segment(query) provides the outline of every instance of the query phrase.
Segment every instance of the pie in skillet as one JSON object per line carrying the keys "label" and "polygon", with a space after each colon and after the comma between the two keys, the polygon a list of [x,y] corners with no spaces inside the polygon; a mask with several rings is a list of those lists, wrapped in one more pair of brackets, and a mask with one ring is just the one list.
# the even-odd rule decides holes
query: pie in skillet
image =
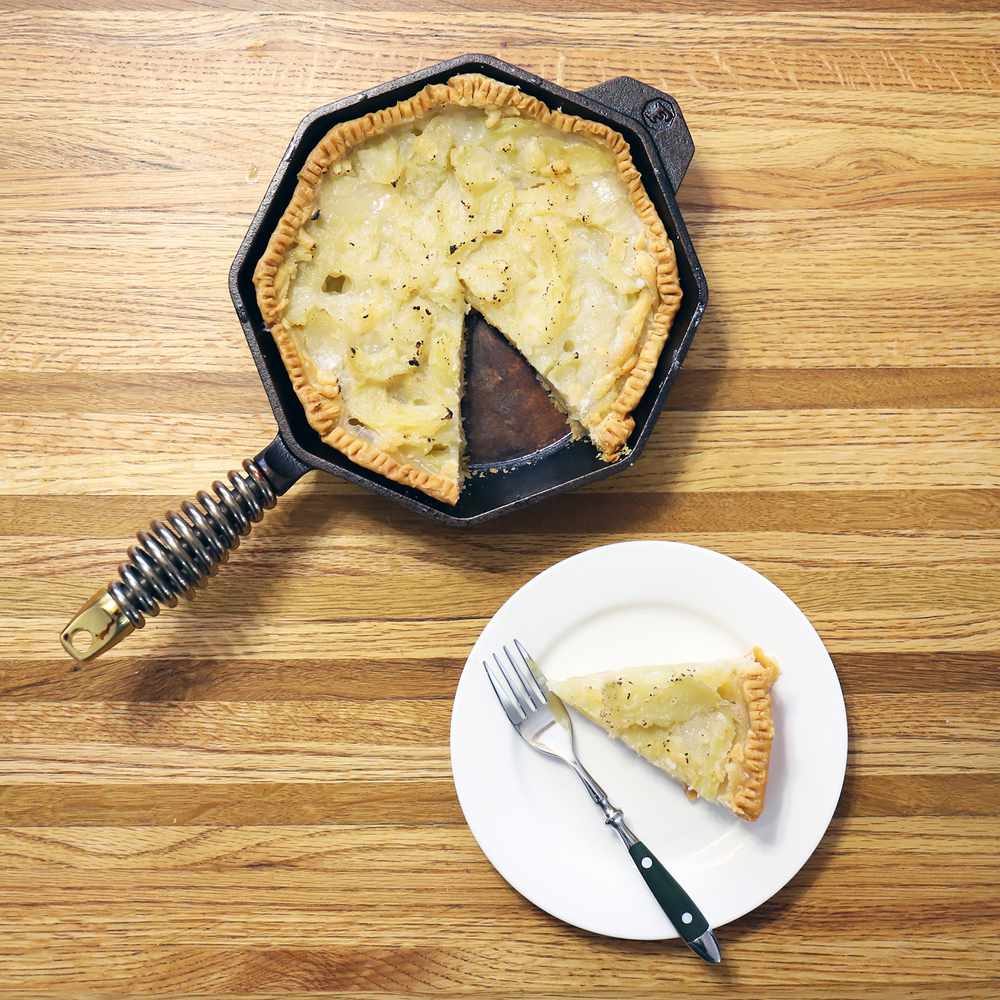
{"label": "pie in skillet", "polygon": [[549,684],[553,691],[629,747],[687,787],[689,795],[718,802],[745,820],[756,820],[763,809],[773,731],[770,690],[779,675],[778,665],[757,648],[742,658],[703,664],[684,664],[592,674]]}
{"label": "pie in skillet", "polygon": [[311,424],[327,442],[361,465],[453,504],[459,497],[464,469],[461,412],[464,316],[475,308],[522,353],[578,434],[587,434],[607,462],[621,457],[634,424],[631,414],[651,378],[681,296],[673,247],[644,188],[623,136],[604,125],[552,109],[512,86],[473,73],[428,86],[407,101],[332,128],[312,152],[301,172],[295,192],[254,272],[258,301]]}

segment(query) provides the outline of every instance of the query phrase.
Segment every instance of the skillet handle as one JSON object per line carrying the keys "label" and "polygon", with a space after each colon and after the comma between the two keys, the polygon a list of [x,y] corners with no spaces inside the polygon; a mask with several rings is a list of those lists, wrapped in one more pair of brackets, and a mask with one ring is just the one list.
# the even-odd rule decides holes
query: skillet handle
{"label": "skillet handle", "polygon": [[670,185],[676,194],[694,154],[694,143],[679,106],[674,98],[634,78],[622,76],[584,90],[584,94],[640,122],[649,133],[657,149]]}
{"label": "skillet handle", "polygon": [[215,481],[210,492],[198,492],[195,502],[184,501],[179,514],[169,510],[163,521],[153,521],[147,532],[137,534],[137,544],[128,549],[128,561],[119,568],[119,578],[92,596],[59,635],[64,649],[79,662],[93,659],[145,624],[145,615],[158,616],[161,604],[174,608],[180,595],[191,597],[191,592],[213,574],[265,513],[309,469],[288,450],[280,435],[253,459],[242,462],[243,473],[229,472],[227,482]]}

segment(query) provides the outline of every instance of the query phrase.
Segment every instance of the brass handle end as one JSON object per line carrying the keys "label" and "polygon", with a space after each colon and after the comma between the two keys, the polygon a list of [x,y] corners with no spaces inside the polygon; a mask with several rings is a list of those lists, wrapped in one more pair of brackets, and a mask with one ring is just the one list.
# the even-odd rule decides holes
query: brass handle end
{"label": "brass handle end", "polygon": [[60,637],[64,649],[78,661],[86,661],[106,651],[134,631],[134,627],[112,598],[107,589],[97,592],[81,609],[62,631]]}

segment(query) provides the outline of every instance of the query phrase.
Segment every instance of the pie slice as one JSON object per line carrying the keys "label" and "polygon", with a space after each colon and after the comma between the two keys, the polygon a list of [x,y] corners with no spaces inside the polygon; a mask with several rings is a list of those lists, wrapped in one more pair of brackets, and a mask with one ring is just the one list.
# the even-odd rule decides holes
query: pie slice
{"label": "pie slice", "polygon": [[681,296],[674,251],[621,135],[602,124],[553,110],[512,86],[472,73],[431,85],[393,107],[335,126],[313,150],[302,170],[293,196],[254,272],[258,302],[312,425],[326,442],[359,464],[450,503],[457,502],[464,472],[461,412],[464,316],[474,307],[523,354],[577,432],[589,435],[605,461],[620,458],[634,424],[630,415],[651,378]]}
{"label": "pie slice", "polygon": [[702,664],[684,664],[598,673],[551,683],[551,689],[569,704],[687,787],[688,794],[720,803],[745,820],[756,820],[763,809],[773,731],[770,691],[779,674],[778,666],[758,648],[741,658]]}

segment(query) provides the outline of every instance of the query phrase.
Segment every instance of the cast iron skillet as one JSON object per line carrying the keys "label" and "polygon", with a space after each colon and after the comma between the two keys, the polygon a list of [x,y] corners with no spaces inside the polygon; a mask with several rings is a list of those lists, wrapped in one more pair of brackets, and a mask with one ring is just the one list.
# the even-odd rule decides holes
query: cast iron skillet
{"label": "cast iron skillet", "polygon": [[[96,656],[144,624],[144,616],[158,614],[162,603],[170,607],[215,571],[263,515],[308,470],[319,469],[351,481],[437,521],[456,526],[470,526],[553,495],[620,472],[634,462],[644,446],[692,340],[707,303],[708,287],[674,197],[694,153],[693,143],[677,103],[671,97],[627,76],[575,93],[491,56],[466,54],[323,107],[308,115],[296,130],[234,260],[229,281],[231,295],[279,428],[276,438],[253,459],[243,462],[243,474],[229,472],[228,483],[214,482],[213,494],[202,492],[138,536],[118,579],[91,599],[60,634],[65,650],[81,661]],[[519,355],[475,313],[468,329],[464,415],[472,474],[454,508],[358,466],[322,442],[307,421],[275,345],[258,310],[252,282],[253,269],[290,198],[299,171],[310,151],[332,126],[408,98],[424,86],[464,72],[479,72],[514,85],[557,108],[611,125],[628,139],[634,160],[676,250],[683,300],[651,383],[633,415],[636,423],[627,457],[610,464],[601,462],[589,440],[572,441],[565,425]]]}

